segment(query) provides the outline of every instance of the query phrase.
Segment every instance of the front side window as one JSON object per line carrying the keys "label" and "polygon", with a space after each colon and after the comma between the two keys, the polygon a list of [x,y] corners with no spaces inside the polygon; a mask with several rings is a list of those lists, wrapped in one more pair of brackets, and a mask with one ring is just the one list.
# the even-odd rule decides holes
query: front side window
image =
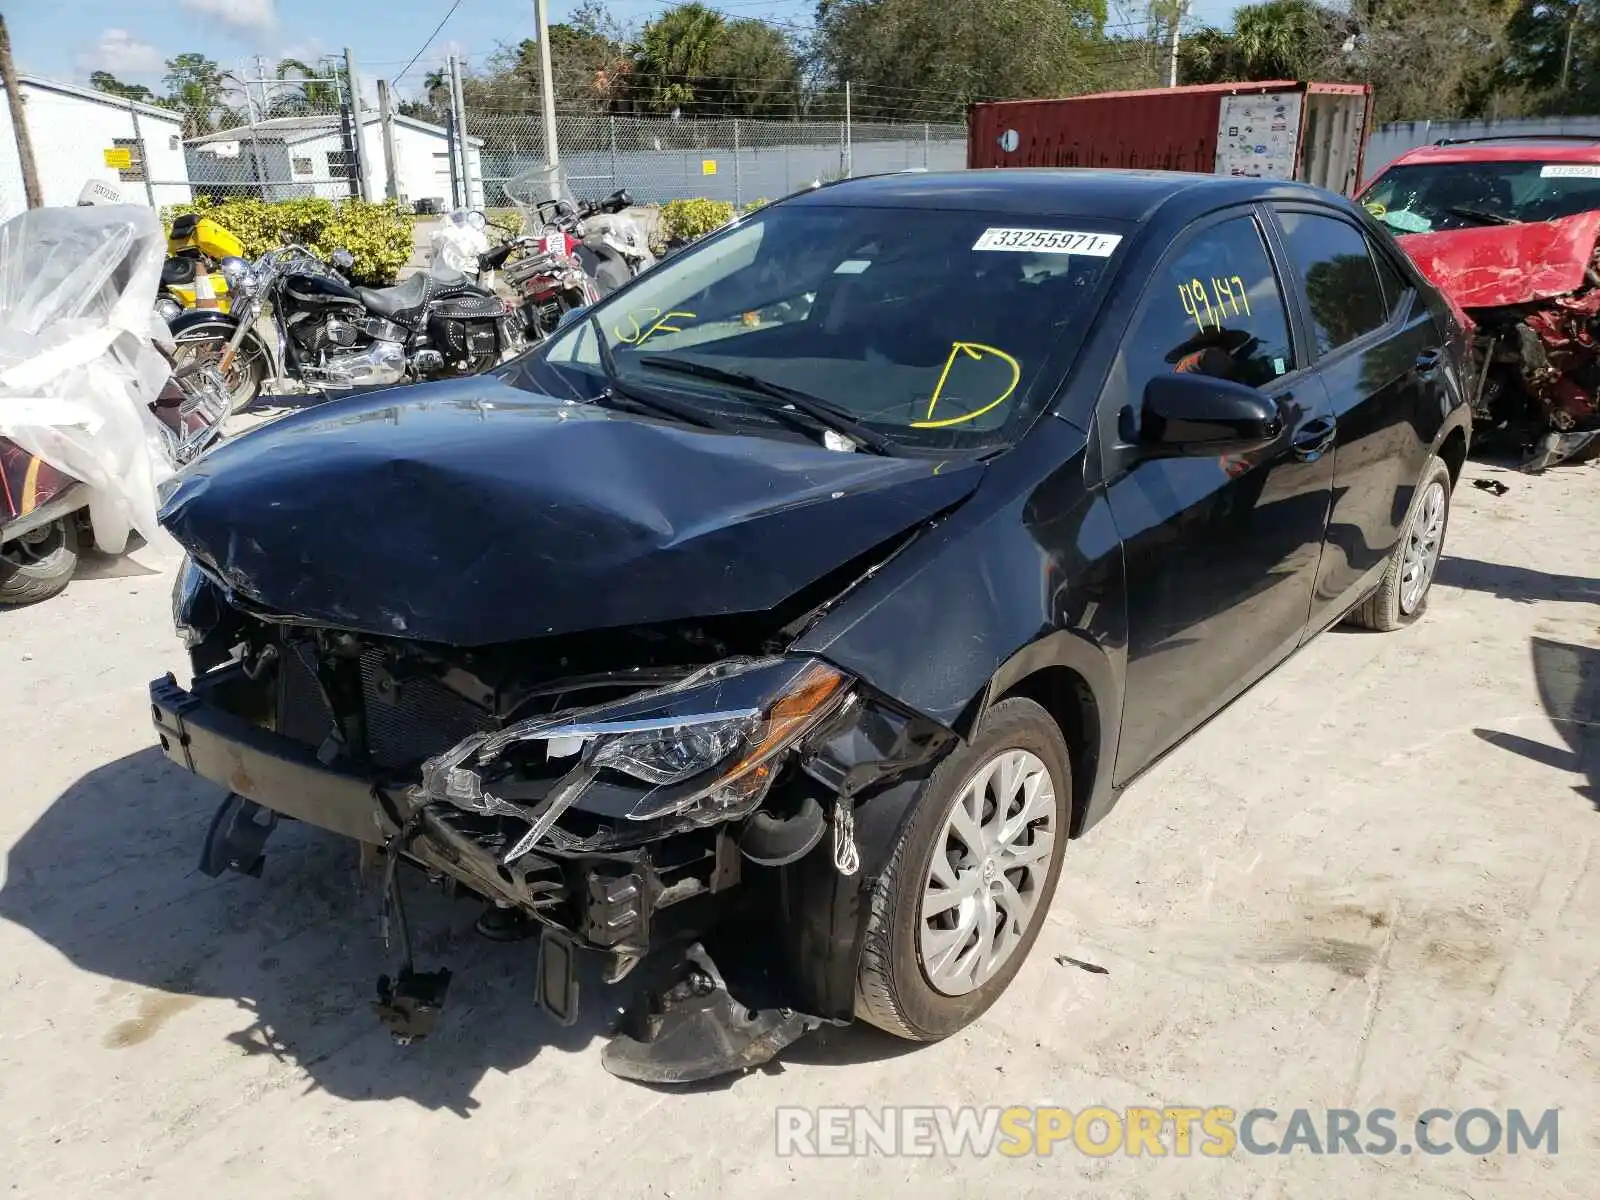
{"label": "front side window", "polygon": [[1262,386],[1295,369],[1285,301],[1260,229],[1253,218],[1244,215],[1201,230],[1159,270],[1145,299],[1143,311],[1125,341],[1118,365],[1125,394],[1116,398],[1116,405],[1137,404],[1147,382],[1165,372],[1190,372],[1210,375],[1253,386]]}
{"label": "front side window", "polygon": [[1533,160],[1516,162],[1424,163],[1392,167],[1362,193],[1358,201],[1397,234],[1414,234],[1564,218],[1600,207],[1600,163],[1555,163]]}
{"label": "front side window", "polygon": [[1386,324],[1390,313],[1365,237],[1356,227],[1343,220],[1302,211],[1288,210],[1278,212],[1293,270],[1304,288],[1315,330],[1318,354],[1326,354]]}
{"label": "front side window", "polygon": [[593,326],[598,325],[619,380],[632,387],[671,388],[678,397],[715,404],[719,417],[764,399],[748,387],[709,379],[704,368],[751,377],[817,398],[895,443],[939,449],[985,446],[1009,440],[1048,399],[1087,328],[1122,237],[1118,223],[1072,219],[998,219],[988,214],[930,209],[830,206],[813,201],[769,206],[718,235],[658,264],[624,292],[595,306],[587,316],[548,342],[541,361],[565,374],[601,375],[607,365]]}

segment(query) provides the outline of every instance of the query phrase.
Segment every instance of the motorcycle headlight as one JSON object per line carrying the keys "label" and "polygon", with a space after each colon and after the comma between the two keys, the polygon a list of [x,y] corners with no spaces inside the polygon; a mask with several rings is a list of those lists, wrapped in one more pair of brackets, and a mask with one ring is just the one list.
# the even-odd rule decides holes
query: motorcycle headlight
{"label": "motorcycle headlight", "polygon": [[162,320],[169,324],[183,314],[183,309],[180,303],[169,297],[162,297],[155,302],[155,312]]}
{"label": "motorcycle headlight", "polygon": [[481,796],[483,781],[459,765],[470,758],[487,764],[514,743],[543,741],[550,760],[575,756],[600,778],[608,772],[649,788],[632,788],[620,811],[627,819],[641,821],[683,814],[704,824],[745,815],[763,799],[786,752],[847,700],[851,682],[847,675],[811,657],[734,661],[710,667],[675,685],[554,719],[543,718],[507,728],[470,747],[464,745],[441,761],[442,777],[425,767],[424,793],[435,799]]}
{"label": "motorcycle headlight", "polygon": [[255,270],[247,260],[236,256],[230,256],[221,261],[220,270],[227,282],[230,291],[248,296],[253,295],[259,285],[259,279]]}

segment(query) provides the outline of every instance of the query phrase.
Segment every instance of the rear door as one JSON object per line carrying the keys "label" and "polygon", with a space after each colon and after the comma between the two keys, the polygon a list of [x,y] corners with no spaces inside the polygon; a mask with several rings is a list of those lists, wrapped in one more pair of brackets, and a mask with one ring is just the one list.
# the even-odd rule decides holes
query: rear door
{"label": "rear door", "polygon": [[[1107,501],[1124,547],[1128,625],[1125,702],[1114,780],[1119,784],[1138,772],[1291,653],[1303,634],[1327,516],[1332,471],[1325,394],[1292,334],[1291,291],[1271,256],[1260,211],[1236,207],[1199,220],[1178,237],[1148,282],[1096,408]],[[1145,385],[1156,375],[1172,372],[1208,373],[1253,386],[1277,402],[1285,425],[1278,441],[1249,455],[1152,458],[1134,440]]]}
{"label": "rear door", "polygon": [[1398,538],[1442,412],[1441,375],[1446,342],[1431,313],[1390,258],[1389,251],[1353,219],[1327,206],[1286,202],[1272,205],[1292,279],[1309,320],[1312,347],[1336,425],[1332,505],[1326,542],[1314,589],[1308,636],[1334,622],[1375,585]]}

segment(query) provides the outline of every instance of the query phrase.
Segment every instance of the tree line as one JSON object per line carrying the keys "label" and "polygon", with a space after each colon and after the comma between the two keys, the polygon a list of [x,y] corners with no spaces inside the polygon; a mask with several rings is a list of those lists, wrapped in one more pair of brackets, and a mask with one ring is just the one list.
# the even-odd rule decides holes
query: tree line
{"label": "tree line", "polygon": [[[1114,8],[1105,0],[819,0],[808,22],[789,25],[729,15],[699,1],[677,5],[635,29],[619,20],[602,0],[585,0],[566,21],[549,27],[552,82],[558,111],[567,116],[644,115],[707,118],[824,119],[838,116],[847,100],[859,120],[962,120],[971,101],[1160,86],[1168,81],[1173,23],[1179,22],[1177,74],[1180,84],[1294,78],[1373,83],[1376,121],[1594,112],[1600,98],[1600,0],[1271,0],[1238,8],[1226,27],[1190,25],[1183,0],[1150,0]],[[168,60],[161,93],[96,72],[95,88],[180,111],[189,137],[266,117],[333,111],[347,93],[341,63],[282,60],[267,84],[237,79],[202,54],[184,53]],[[462,76],[468,114],[534,112],[540,94],[540,57],[534,41],[504,44]],[[421,94],[398,105],[404,114],[441,122],[450,105],[447,72],[437,68],[421,78]]]}

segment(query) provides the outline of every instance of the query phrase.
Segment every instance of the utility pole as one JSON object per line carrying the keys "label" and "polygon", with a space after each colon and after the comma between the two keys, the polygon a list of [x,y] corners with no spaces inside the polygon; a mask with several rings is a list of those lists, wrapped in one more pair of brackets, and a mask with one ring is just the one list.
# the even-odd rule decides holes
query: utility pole
{"label": "utility pole", "polygon": [[29,209],[42,207],[43,202],[21,94],[13,63],[9,34],[3,16],[0,14],[0,79],[7,96],[23,182],[26,204]]}
{"label": "utility pole", "polygon": [[385,197],[391,200],[399,199],[396,165],[396,151],[394,133],[392,104],[388,81],[381,79],[377,83],[378,101],[382,144],[386,174]]}
{"label": "utility pole", "polygon": [[552,187],[554,183],[555,168],[559,166],[559,153],[556,124],[552,63],[548,24],[548,0],[533,0],[540,68],[540,81],[546,163],[552,170]]}
{"label": "utility pole", "polygon": [[1571,13],[1567,27],[1559,90],[1563,92],[1567,90],[1575,33],[1581,11],[1581,0],[1574,0],[1571,6]]}
{"label": "utility pole", "polygon": [[844,166],[844,174],[846,178],[853,177],[853,138],[851,96],[851,84],[848,78],[845,82],[844,135],[845,161]]}
{"label": "utility pole", "polygon": [[345,70],[351,94],[351,107],[353,131],[353,147],[360,199],[364,201],[372,201],[372,192],[368,156],[365,143],[360,82],[356,61],[351,48],[345,47],[344,52]]}
{"label": "utility pole", "polygon": [[461,186],[461,204],[469,208],[473,207],[469,165],[469,146],[459,58],[453,55],[449,59],[449,71],[456,138],[456,148],[459,155],[459,175]]}
{"label": "utility pole", "polygon": [[1168,87],[1178,86],[1178,71],[1181,23],[1188,13],[1190,6],[1190,0],[1176,0],[1171,30]]}

